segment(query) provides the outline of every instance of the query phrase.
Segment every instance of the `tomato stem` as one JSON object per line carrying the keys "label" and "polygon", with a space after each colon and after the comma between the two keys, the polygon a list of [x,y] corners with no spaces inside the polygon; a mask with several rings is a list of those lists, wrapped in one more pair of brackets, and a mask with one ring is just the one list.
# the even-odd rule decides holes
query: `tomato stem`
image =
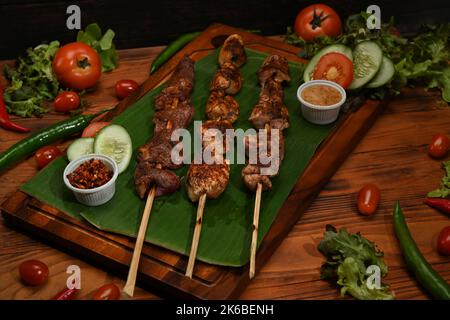
{"label": "tomato stem", "polygon": [[330,15],[322,16],[324,15],[324,11],[322,11],[318,14],[316,13],[316,9],[314,8],[313,14],[313,18],[310,22],[310,26],[311,25],[313,30],[319,27],[321,27],[321,23],[326,20],[329,16]]}
{"label": "tomato stem", "polygon": [[84,69],[90,66],[91,64],[89,63],[89,59],[86,57],[85,56],[82,60],[78,60],[77,63],[77,64],[79,67]]}

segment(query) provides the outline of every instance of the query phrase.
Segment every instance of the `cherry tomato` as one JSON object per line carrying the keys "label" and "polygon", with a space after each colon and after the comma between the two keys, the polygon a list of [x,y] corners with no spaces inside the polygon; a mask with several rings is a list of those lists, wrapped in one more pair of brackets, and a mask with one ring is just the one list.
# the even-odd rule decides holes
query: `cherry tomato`
{"label": "cherry tomato", "polygon": [[372,184],[367,184],[359,191],[357,203],[358,211],[363,215],[370,215],[374,214],[378,206],[380,199],[380,191],[378,187]]}
{"label": "cherry tomato", "polygon": [[436,158],[442,158],[446,156],[449,150],[450,146],[450,140],[446,135],[439,133],[434,136],[428,148],[428,152],[431,157]]}
{"label": "cherry tomato", "polygon": [[93,300],[119,300],[121,294],[120,290],[116,285],[111,283],[112,284],[108,284],[104,285],[97,290],[93,295]]}
{"label": "cherry tomato", "polygon": [[306,41],[310,41],[317,37],[322,36],[336,37],[340,35],[342,31],[342,25],[341,20],[337,13],[329,6],[322,4],[314,4],[305,8],[298,13],[294,25],[295,33]]}
{"label": "cherry tomato", "polygon": [[77,109],[80,105],[80,98],[76,92],[72,91],[65,91],[58,94],[54,101],[54,109],[59,112],[66,112],[71,111]]}
{"label": "cherry tomato", "polygon": [[126,79],[127,80],[120,80],[116,82],[115,87],[116,96],[120,99],[122,99],[128,96],[139,88],[139,84],[135,81]]}
{"label": "cherry tomato", "polygon": [[49,274],[49,270],[46,264],[38,260],[28,260],[20,263],[19,270],[20,276],[23,282],[28,285],[33,286],[38,286],[43,284],[47,279]]}
{"label": "cherry tomato", "polygon": [[86,89],[94,86],[101,76],[101,61],[100,57],[94,49],[85,43],[79,42],[73,42],[61,47],[56,54],[53,63],[53,70],[57,78],[65,87],[80,90]]}
{"label": "cherry tomato", "polygon": [[444,255],[445,256],[450,256],[450,226],[445,226],[441,231],[438,237],[437,248],[440,254]]}
{"label": "cherry tomato", "polygon": [[66,287],[66,288],[61,291],[51,298],[51,300],[73,300],[75,297],[78,291],[76,288],[70,289]]}
{"label": "cherry tomato", "polygon": [[62,153],[57,147],[51,146],[47,146],[41,148],[36,151],[35,156],[36,161],[38,165],[39,170],[40,169],[44,167],[53,160],[61,155],[62,155]]}
{"label": "cherry tomato", "polygon": [[82,135],[83,138],[91,137],[95,137],[100,130],[104,127],[109,125],[111,123],[109,122],[94,122],[90,124],[83,130]]}
{"label": "cherry tomato", "polygon": [[320,79],[332,81],[337,83],[344,88],[348,88],[351,83],[353,79],[353,64],[351,60],[343,54],[335,52],[331,52],[321,57],[317,64],[313,75],[313,79],[316,80]]}

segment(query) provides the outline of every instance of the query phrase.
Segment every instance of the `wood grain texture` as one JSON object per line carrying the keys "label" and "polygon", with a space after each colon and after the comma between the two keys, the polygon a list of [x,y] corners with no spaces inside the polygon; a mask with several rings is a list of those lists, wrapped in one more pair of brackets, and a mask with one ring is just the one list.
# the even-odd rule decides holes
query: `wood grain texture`
{"label": "wood grain texture", "polygon": [[[386,258],[391,270],[386,282],[392,285],[398,298],[426,298],[424,294],[406,271],[390,222],[391,207],[396,199],[401,200],[413,234],[426,257],[441,274],[450,281],[450,261],[437,255],[434,244],[439,230],[448,223],[448,218],[422,205],[422,196],[436,185],[442,173],[439,161],[429,160],[424,149],[430,137],[438,130],[449,134],[448,123],[449,110],[438,103],[439,97],[437,93],[418,89],[405,91],[403,96],[395,99],[324,189],[296,225],[269,261],[261,270],[240,297],[244,299],[339,299],[338,292],[327,283],[319,280],[318,273],[322,258],[315,248],[327,223],[348,227],[350,231],[360,231],[370,239],[376,241],[386,253]],[[80,298],[89,298],[93,290],[105,283],[113,281],[123,287],[123,281],[96,268],[0,224],[0,299],[20,298],[47,299],[60,290],[66,279],[65,268],[72,263],[82,267],[84,287],[80,293]],[[121,67],[111,75],[104,76],[100,90],[88,98],[99,103],[95,107],[111,105],[116,102],[113,96],[113,83],[119,78],[132,75],[139,82],[146,78],[150,60],[159,49],[150,48],[122,52]],[[38,289],[24,287],[18,279],[17,267],[20,262],[30,258],[39,258],[50,266],[51,278],[44,288]],[[359,187],[368,182],[376,182],[382,188],[382,201],[380,209],[376,216],[369,218],[358,216],[354,207],[354,199]],[[0,175],[0,201],[6,199],[21,184],[33,176],[36,172],[35,163],[31,159]],[[4,150],[21,136],[2,130],[0,137],[0,150]],[[21,124],[45,126],[61,117],[50,114],[43,119],[20,121]],[[139,290],[134,298],[157,298],[154,294]]]}

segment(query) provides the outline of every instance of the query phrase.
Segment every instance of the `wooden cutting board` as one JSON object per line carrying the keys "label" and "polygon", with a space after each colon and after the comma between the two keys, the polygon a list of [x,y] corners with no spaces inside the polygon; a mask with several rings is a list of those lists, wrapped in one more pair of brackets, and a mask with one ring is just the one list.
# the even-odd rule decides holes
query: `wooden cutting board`
{"label": "wooden cutting board", "polygon": [[[57,246],[63,248],[126,276],[134,247],[134,239],[101,231],[88,224],[73,219],[58,210],[35,199],[19,190],[2,204],[2,215],[8,223],[51,241]],[[322,144],[299,179],[264,239],[257,253],[257,271],[266,262],[293,226],[373,123],[384,108],[385,102],[367,100],[365,104],[356,110],[350,110],[342,117],[334,130]],[[197,261],[193,279],[189,279],[184,276],[187,258],[181,255],[146,243],[143,249],[138,276],[139,285],[155,287],[170,295],[183,298],[216,299],[236,298],[249,282],[248,275],[248,266],[238,268],[215,266]],[[276,53],[296,62],[306,62],[297,55],[301,49],[224,25],[216,24],[210,27],[178,53],[142,85],[138,93],[122,101],[116,110],[106,115],[103,119],[110,119],[130,106],[141,97],[168,78],[182,57],[186,54],[195,60],[200,59],[215,49],[220,40],[233,33],[238,33],[243,37],[246,47],[271,54]]]}

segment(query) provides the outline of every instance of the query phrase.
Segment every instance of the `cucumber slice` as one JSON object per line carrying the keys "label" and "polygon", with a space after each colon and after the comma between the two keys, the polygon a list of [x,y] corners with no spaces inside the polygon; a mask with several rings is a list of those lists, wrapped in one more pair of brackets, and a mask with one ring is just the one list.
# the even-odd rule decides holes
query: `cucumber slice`
{"label": "cucumber slice", "polygon": [[109,156],[115,160],[118,166],[119,170],[119,174],[126,170],[130,162],[132,154],[132,142],[130,137],[126,129],[119,125],[112,124],[103,128],[96,136],[94,142],[94,152],[100,154],[104,155]]}
{"label": "cucumber slice", "polygon": [[94,153],[94,138],[81,138],[77,139],[68,147],[67,152],[67,156],[69,161],[72,161],[84,155]]}
{"label": "cucumber slice", "polygon": [[374,42],[370,41],[364,41],[358,44],[357,44],[353,52],[354,75],[354,79],[350,85],[349,89],[357,89],[362,87],[373,79],[377,73],[380,68],[382,61],[383,56],[381,48]]}
{"label": "cucumber slice", "polygon": [[303,75],[303,79],[305,83],[306,82],[310,81],[316,65],[322,56],[328,53],[332,52],[336,52],[341,53],[348,57],[351,60],[353,60],[352,50],[344,45],[340,44],[336,44],[334,45],[330,45],[326,47],[323,48],[313,56],[305,68]]}
{"label": "cucumber slice", "polygon": [[383,56],[381,65],[379,70],[373,79],[368,83],[366,87],[369,88],[377,88],[386,84],[391,80],[394,75],[395,71],[395,68],[393,63],[390,59],[385,56]]}

